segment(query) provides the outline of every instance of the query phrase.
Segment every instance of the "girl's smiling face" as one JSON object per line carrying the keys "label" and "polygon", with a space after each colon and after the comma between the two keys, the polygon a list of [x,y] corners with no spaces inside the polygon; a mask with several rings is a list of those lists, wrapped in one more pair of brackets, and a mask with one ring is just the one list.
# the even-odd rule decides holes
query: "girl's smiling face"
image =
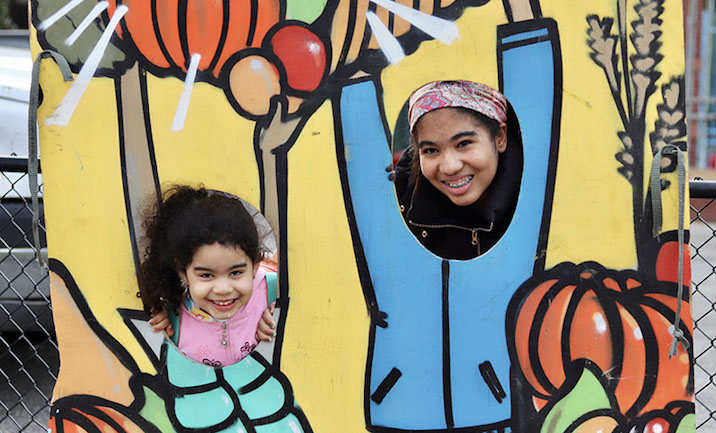
{"label": "girl's smiling face", "polygon": [[191,262],[184,270],[179,272],[180,278],[188,284],[190,294],[195,304],[215,319],[222,320],[231,318],[238,310],[248,302],[252,294],[255,269],[252,261],[240,247],[215,243],[203,245],[197,249]]}
{"label": "girl's smiling face", "polygon": [[497,170],[499,154],[505,151],[507,144],[505,123],[501,124],[496,137],[475,117],[461,109],[455,108],[440,108],[427,113],[418,120],[415,130],[421,172],[430,183],[458,206],[467,206],[476,203],[492,182]]}

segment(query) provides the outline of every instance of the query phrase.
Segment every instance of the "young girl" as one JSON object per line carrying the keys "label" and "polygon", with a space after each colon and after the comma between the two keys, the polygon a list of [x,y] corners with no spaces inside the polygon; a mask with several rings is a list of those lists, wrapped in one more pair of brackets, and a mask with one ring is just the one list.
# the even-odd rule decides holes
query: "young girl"
{"label": "young girl", "polygon": [[155,313],[151,321],[155,330],[171,329],[165,309],[174,314],[173,321],[178,329],[173,339],[182,353],[194,360],[215,367],[229,365],[240,361],[256,347],[260,338],[270,341],[274,324],[269,307],[267,284],[267,268],[260,263],[261,252],[255,223],[239,199],[201,188],[195,189],[188,186],[178,186],[167,191],[162,202],[152,208],[145,217],[144,226],[148,244],[139,277],[140,296],[147,312]]}

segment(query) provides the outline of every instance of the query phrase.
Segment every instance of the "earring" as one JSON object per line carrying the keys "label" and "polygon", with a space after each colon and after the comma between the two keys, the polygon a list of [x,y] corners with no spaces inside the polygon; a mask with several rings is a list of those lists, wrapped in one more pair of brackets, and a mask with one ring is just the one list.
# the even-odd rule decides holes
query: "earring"
{"label": "earring", "polygon": [[182,279],[180,279],[180,285],[184,291],[189,289],[189,287],[186,281]]}

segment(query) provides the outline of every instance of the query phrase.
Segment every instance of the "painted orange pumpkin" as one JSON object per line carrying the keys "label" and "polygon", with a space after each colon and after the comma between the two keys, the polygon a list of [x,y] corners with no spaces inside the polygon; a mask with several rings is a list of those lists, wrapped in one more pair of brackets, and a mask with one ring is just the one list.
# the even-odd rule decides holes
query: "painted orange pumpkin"
{"label": "painted orange pumpkin", "polygon": [[[530,279],[517,291],[509,306],[507,330],[512,362],[517,365],[532,391],[535,406],[540,410],[562,385],[573,362],[580,359],[589,359],[601,369],[615,395],[621,412],[630,419],[651,410],[664,408],[668,403],[678,400],[692,401],[693,395],[693,348],[686,351],[679,345],[679,354],[670,360],[668,354],[672,339],[671,329],[676,314],[677,304],[677,284],[657,280],[647,285],[640,282],[640,274],[634,270],[613,271],[591,261],[581,264],[563,263]],[[692,325],[687,289],[683,299],[680,328],[692,343]]]}
{"label": "painted orange pumpkin", "polygon": [[259,47],[267,31],[282,18],[281,0],[263,0],[259,1],[245,0],[109,0],[109,16],[113,14],[116,7],[121,4],[126,5],[129,9],[118,32],[123,39],[130,42],[139,52],[143,67],[158,75],[171,74],[182,77],[186,72],[192,55],[200,54],[198,70],[208,72],[208,79],[218,77],[223,65],[230,56],[246,47]]}

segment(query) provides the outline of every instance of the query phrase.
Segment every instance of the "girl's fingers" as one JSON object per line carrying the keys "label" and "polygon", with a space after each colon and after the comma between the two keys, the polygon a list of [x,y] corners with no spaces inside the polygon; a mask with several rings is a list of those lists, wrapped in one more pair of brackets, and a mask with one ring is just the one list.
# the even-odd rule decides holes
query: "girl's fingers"
{"label": "girl's fingers", "polygon": [[158,323],[165,320],[168,320],[168,314],[166,311],[162,310],[158,312],[154,311],[153,309],[151,315],[152,317],[149,322],[151,324]]}
{"label": "girl's fingers", "polygon": [[273,301],[269,307],[268,311],[269,311],[271,315],[273,314],[275,309],[276,301]]}
{"label": "girl's fingers", "polygon": [[171,328],[171,324],[168,318],[163,318],[165,319],[158,320],[158,318],[153,318],[151,322],[152,327],[155,332],[162,331],[162,330]]}
{"label": "girl's fingers", "polygon": [[275,327],[275,322],[273,318],[273,311],[272,307],[269,307],[269,309],[265,310],[262,316],[262,322],[266,322],[273,330]]}
{"label": "girl's fingers", "polygon": [[272,328],[273,323],[266,320],[266,312],[263,318],[259,323],[257,331],[258,340],[270,342],[273,337],[275,336],[275,332]]}

